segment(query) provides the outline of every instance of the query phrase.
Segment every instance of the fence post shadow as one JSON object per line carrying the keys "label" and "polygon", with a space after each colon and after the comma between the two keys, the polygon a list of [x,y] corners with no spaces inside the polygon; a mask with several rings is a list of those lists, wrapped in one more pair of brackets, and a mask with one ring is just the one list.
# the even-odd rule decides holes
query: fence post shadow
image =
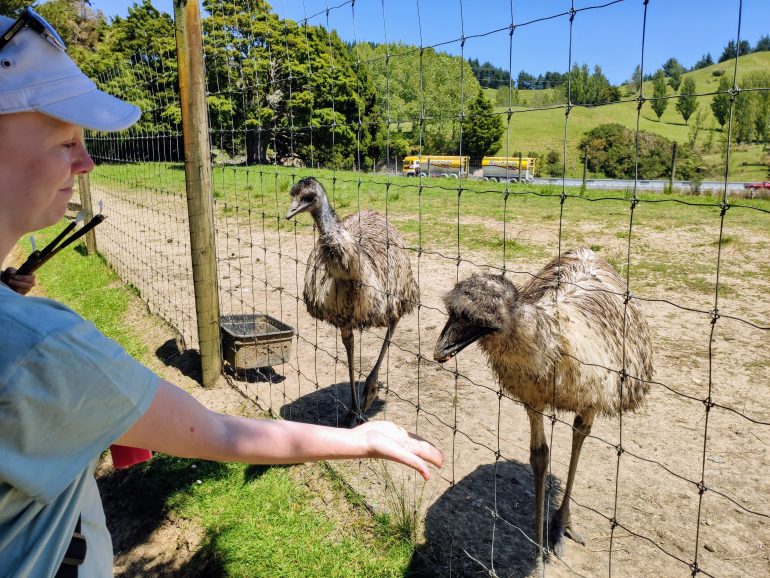
{"label": "fence post shadow", "polygon": [[173,367],[180,371],[183,375],[194,380],[200,384],[202,380],[201,363],[200,352],[196,350],[183,348],[177,339],[168,339],[155,352],[158,359],[168,366]]}

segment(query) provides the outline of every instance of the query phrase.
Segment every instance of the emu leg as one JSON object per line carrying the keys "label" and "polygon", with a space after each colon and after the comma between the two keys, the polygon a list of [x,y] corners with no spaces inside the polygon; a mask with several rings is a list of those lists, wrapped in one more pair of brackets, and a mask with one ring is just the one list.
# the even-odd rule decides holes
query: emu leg
{"label": "emu leg", "polygon": [[564,536],[570,537],[583,546],[585,543],[581,536],[571,527],[570,499],[578,463],[583,443],[586,437],[590,434],[594,417],[592,413],[584,416],[577,415],[574,420],[573,428],[572,447],[567,482],[563,499],[561,505],[554,513],[552,517],[549,538],[556,556],[560,558],[564,551]]}
{"label": "emu leg", "polygon": [[545,437],[542,414],[528,408],[527,412],[531,429],[530,454],[530,463],[533,468],[535,497],[534,508],[534,538],[538,548],[536,555],[536,561],[539,567],[543,563],[546,553],[544,545],[544,516],[546,473],[549,461],[549,449]]}
{"label": "emu leg", "polygon": [[341,335],[344,346],[346,350],[351,391],[351,407],[348,412],[347,419],[349,427],[353,427],[365,421],[364,415],[360,406],[357,384],[354,378],[354,337],[352,328],[341,328]]}
{"label": "emu leg", "polygon": [[365,390],[364,411],[368,410],[377,396],[378,376],[379,369],[390,344],[390,340],[397,324],[399,320],[395,320],[389,324],[377,361],[367,378],[365,384]]}

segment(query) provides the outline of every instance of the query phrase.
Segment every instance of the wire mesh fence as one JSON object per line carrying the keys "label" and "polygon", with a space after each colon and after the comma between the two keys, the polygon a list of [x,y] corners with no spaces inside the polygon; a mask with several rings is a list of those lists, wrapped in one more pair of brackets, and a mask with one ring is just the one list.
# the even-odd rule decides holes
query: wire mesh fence
{"label": "wire mesh fence", "polygon": [[[718,93],[729,97],[721,196],[649,195],[636,186],[649,153],[642,130],[655,100],[682,101],[684,94],[651,97],[645,84],[613,101],[588,103],[573,99],[576,77],[566,74],[564,102],[514,102],[514,75],[529,35],[544,35],[564,48],[565,71],[591,56],[581,53],[581,22],[632,3],[634,18],[618,24],[628,36],[629,64],[646,75],[645,47],[655,36],[648,28],[649,14],[667,7],[645,1],[583,4],[521,20],[516,2],[502,2],[498,28],[478,29],[470,2],[457,2],[456,31],[431,27],[434,3],[416,0],[405,18],[394,19],[388,2],[303,3],[301,17],[281,18],[263,1],[204,1],[204,44],[220,310],[226,330],[224,368],[230,385],[265,410],[284,418],[345,427],[352,404],[346,343],[354,342],[353,373],[361,388],[382,351],[378,396],[366,413],[370,419],[390,419],[436,442],[448,460],[429,484],[364,461],[351,468],[347,480],[377,508],[387,508],[394,494],[402,496],[422,525],[416,536],[415,570],[437,575],[526,575],[535,570],[534,495],[527,412],[543,417],[549,449],[545,536],[565,488],[574,427],[571,414],[521,402],[472,347],[443,365],[433,361],[434,347],[448,314],[443,295],[472,273],[498,273],[520,286],[535,280],[542,266],[571,248],[585,246],[606,258],[624,280],[623,302],[637,301],[650,326],[655,368],[643,410],[597,417],[581,455],[571,507],[573,527],[585,540],[536,570],[547,575],[763,575],[768,570],[768,448],[770,417],[767,389],[770,360],[763,345],[770,330],[770,301],[766,293],[769,204],[765,200],[727,197],[740,99],[770,94],[769,85],[739,89],[740,58],[729,60],[730,89],[695,94],[703,110]],[[146,122],[118,137],[89,134],[89,148],[99,165],[91,177],[91,195],[109,217],[98,231],[98,249],[159,315],[177,329],[189,349],[198,347],[190,252],[179,98],[173,90],[177,56],[173,52],[141,55],[97,80],[115,91],[141,92]],[[467,137],[486,116],[470,105],[476,94],[465,46],[482,40],[509,54],[507,103],[492,111],[504,125],[502,157],[519,158],[511,137],[561,114],[560,185],[539,186],[517,181],[520,173],[513,168],[497,182],[485,179],[478,158],[433,174],[420,161],[440,152],[466,157]],[[376,277],[365,262],[405,254],[419,289],[387,341],[385,323],[345,322],[343,313],[311,316],[308,310],[320,289],[307,281],[332,270],[313,248],[336,234],[358,264],[355,291],[337,293],[329,307],[367,309],[380,299],[388,308],[407,282],[399,276]],[[581,135],[618,111],[634,110],[632,189],[594,193],[566,186]],[[345,219],[340,229],[301,213],[288,220],[291,187],[311,175],[324,186],[330,207]],[[355,35],[362,18],[382,20],[382,36],[375,47]],[[605,367],[622,396],[632,379],[624,358],[620,365]],[[567,324],[569,285],[556,284],[554,308]],[[383,214],[395,229],[361,226],[368,209]],[[728,35],[740,44],[740,21],[751,11],[740,1],[731,9],[736,28]],[[412,46],[393,42],[393,21],[413,32]],[[397,102],[395,86],[414,81],[417,88],[409,102]],[[559,388],[579,388],[567,375],[553,375]],[[634,339],[625,318],[617,331],[625,343]],[[585,352],[606,345],[586,342],[576,349]]]}

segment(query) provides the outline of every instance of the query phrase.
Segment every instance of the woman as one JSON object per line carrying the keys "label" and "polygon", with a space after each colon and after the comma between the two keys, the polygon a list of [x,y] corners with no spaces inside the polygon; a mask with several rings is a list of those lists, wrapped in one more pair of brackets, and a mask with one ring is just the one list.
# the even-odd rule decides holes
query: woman
{"label": "woman", "polygon": [[[51,300],[20,295],[4,284],[0,284],[0,456],[0,576],[103,576],[112,574],[112,548],[92,470],[102,450],[114,443],[159,451],[176,456],[264,464],[284,464],[313,460],[370,457],[385,458],[411,466],[428,479],[428,463],[441,467],[444,455],[431,444],[388,422],[369,422],[350,431],[278,420],[254,420],[223,415],[208,410],[183,390],[157,377],[67,307]],[[106,131],[124,129],[138,121],[140,110],[98,90],[68,57],[62,41],[45,21],[29,8],[17,22],[0,16],[0,263],[24,234],[55,224],[64,216],[76,176],[92,171],[94,164],[84,146],[83,128]]]}

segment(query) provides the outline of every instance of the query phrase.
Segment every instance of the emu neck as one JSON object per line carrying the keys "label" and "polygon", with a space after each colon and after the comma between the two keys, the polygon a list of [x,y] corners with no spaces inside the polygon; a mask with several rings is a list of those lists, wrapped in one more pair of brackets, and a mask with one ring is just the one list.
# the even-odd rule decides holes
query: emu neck
{"label": "emu neck", "polygon": [[334,212],[331,208],[325,196],[324,195],[320,209],[312,214],[321,235],[332,234],[339,231],[340,225]]}

